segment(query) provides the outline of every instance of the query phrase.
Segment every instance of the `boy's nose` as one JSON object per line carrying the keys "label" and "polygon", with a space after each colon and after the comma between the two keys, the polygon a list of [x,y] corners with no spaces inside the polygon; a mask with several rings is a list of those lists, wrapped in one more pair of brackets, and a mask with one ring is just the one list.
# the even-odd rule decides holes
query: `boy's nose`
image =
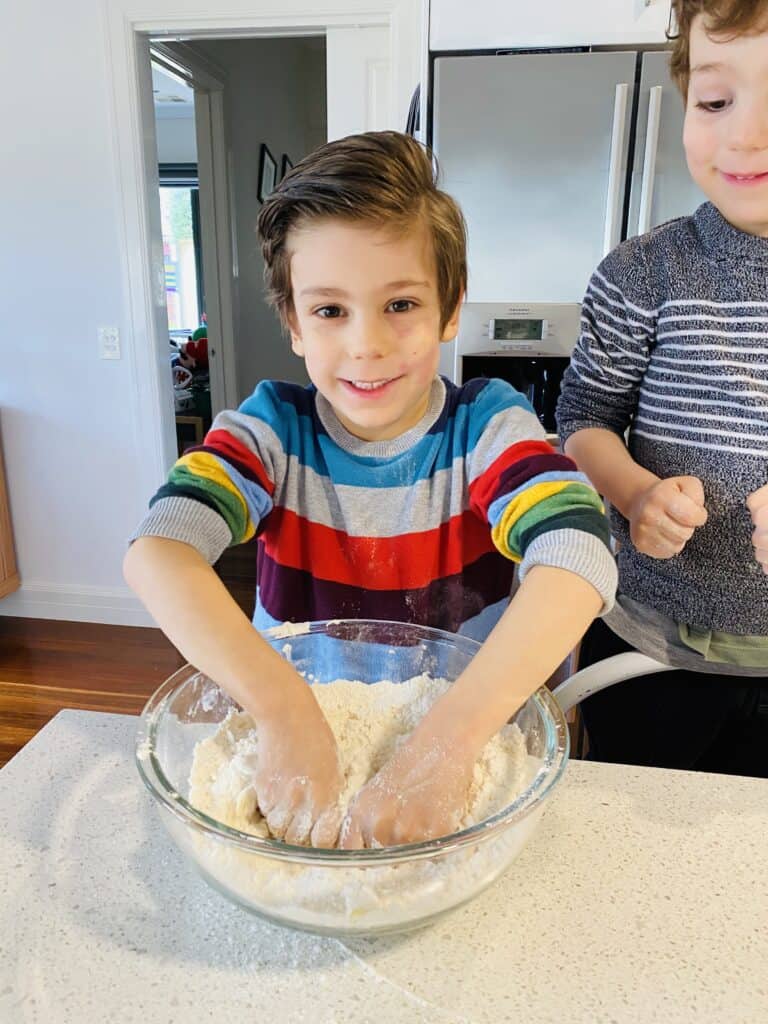
{"label": "boy's nose", "polygon": [[355,358],[380,358],[387,354],[390,346],[388,337],[389,332],[386,326],[373,318],[364,318],[357,326],[349,342],[349,353]]}
{"label": "boy's nose", "polygon": [[731,125],[730,142],[732,148],[743,150],[768,150],[768,110],[761,104],[756,103],[742,106]]}

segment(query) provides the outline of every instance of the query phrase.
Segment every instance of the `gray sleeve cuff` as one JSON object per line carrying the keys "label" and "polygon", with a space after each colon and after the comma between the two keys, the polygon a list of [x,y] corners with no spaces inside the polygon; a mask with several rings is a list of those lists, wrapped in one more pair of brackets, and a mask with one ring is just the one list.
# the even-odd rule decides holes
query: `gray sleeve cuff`
{"label": "gray sleeve cuff", "polygon": [[567,570],[575,573],[594,586],[603,599],[603,607],[599,614],[604,615],[613,607],[618,583],[618,572],[615,559],[603,542],[598,537],[580,530],[569,528],[547,532],[536,537],[528,547],[519,570],[519,580],[523,580],[529,569],[536,565],[544,565]]}
{"label": "gray sleeve cuff", "polygon": [[582,417],[571,421],[563,420],[561,423],[558,419],[558,437],[560,447],[564,454],[564,445],[571,436],[579,431],[586,429],[602,429],[611,432],[623,440],[625,439],[626,428],[621,427],[598,419],[591,419],[587,417]]}
{"label": "gray sleeve cuff", "polygon": [[223,517],[208,506],[191,498],[181,497],[167,497],[157,501],[131,537],[129,543],[142,536],[153,536],[187,543],[199,551],[209,564],[213,565],[232,541],[232,534]]}

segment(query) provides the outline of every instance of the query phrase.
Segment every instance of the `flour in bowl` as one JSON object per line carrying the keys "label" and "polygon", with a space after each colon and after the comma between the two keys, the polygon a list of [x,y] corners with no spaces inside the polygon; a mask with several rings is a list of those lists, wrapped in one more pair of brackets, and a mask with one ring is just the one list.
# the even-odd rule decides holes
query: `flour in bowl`
{"label": "flour in bowl", "polygon": [[[312,686],[319,704],[336,738],[345,783],[340,802],[344,810],[358,791],[378,771],[450,684],[422,675],[401,683],[381,682],[370,684],[343,680]],[[258,732],[251,717],[244,712],[231,712],[215,734],[197,745],[190,780],[190,802],[209,816],[239,830],[263,837],[270,835],[259,811],[252,782],[258,755]],[[508,725],[487,744],[477,762],[465,812],[460,823],[462,828],[491,816],[511,802],[520,790],[527,755],[523,738],[517,726]]]}
{"label": "flour in bowl", "polygon": [[[253,854],[206,837],[199,837],[197,855],[206,871],[244,902],[273,915],[315,927],[364,929],[438,913],[443,902],[454,905],[464,889],[467,899],[499,874],[528,837],[525,821],[511,838],[506,834],[476,846],[445,851],[430,857],[391,865],[304,864]],[[422,675],[401,683],[381,682],[369,684],[344,680],[313,686],[313,690],[335,736],[345,781],[341,802],[344,807],[385,762],[451,684]],[[240,831],[264,838],[270,834],[258,809],[252,779],[258,752],[258,730],[247,713],[232,711],[214,734],[196,744],[190,778],[189,802],[210,817]],[[506,725],[485,747],[476,765],[461,828],[482,821],[508,806],[527,785],[535,769],[527,755],[525,740],[517,725]]]}

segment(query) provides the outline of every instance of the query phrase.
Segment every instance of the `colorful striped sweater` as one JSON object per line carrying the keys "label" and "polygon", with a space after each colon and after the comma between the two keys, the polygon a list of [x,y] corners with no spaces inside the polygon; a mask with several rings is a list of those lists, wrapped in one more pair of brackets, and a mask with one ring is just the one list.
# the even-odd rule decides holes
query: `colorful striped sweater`
{"label": "colorful striped sweater", "polygon": [[213,564],[227,546],[258,537],[255,625],[262,629],[280,622],[345,617],[385,619],[420,623],[484,639],[508,604],[515,563],[521,563],[521,577],[534,564],[552,565],[579,573],[594,585],[609,608],[615,592],[616,572],[609,545],[609,527],[598,495],[570,459],[553,451],[527,401],[505,382],[479,379],[460,388],[436,377],[425,417],[413,428],[392,441],[365,442],[346,431],[316,388],[264,381],[238,411],[219,414],[201,447],[190,450],[176,463],[135,536],[153,535],[191,543]]}

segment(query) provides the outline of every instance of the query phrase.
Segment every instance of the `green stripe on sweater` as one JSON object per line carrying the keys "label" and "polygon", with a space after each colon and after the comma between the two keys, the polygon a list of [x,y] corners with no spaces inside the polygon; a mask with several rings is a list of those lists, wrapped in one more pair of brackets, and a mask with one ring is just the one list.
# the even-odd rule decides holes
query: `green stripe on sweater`
{"label": "green stripe on sweater", "polygon": [[177,486],[188,494],[189,487],[200,492],[202,501],[214,507],[224,519],[231,532],[233,545],[241,543],[245,535],[248,519],[244,501],[227,489],[193,473],[184,467],[176,464],[170,472],[167,487]]}
{"label": "green stripe on sweater", "polygon": [[539,502],[520,517],[511,528],[508,535],[508,543],[511,549],[521,555],[524,549],[522,545],[522,535],[542,521],[555,519],[546,529],[559,529],[558,518],[577,509],[587,509],[597,517],[604,518],[600,496],[590,487],[582,483],[573,482],[566,489]]}
{"label": "green stripe on sweater", "polygon": [[564,513],[559,513],[542,520],[528,528],[522,530],[518,539],[521,546],[521,551],[523,555],[533,541],[539,536],[552,530],[567,529],[574,529],[598,537],[610,551],[610,527],[608,521],[604,515],[589,508],[576,508]]}

